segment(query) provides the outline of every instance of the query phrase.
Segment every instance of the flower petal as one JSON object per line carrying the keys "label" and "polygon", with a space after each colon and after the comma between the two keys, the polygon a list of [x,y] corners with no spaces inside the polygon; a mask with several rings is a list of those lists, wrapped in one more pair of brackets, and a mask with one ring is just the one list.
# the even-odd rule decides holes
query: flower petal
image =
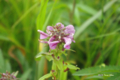
{"label": "flower petal", "polygon": [[67,36],[65,37],[70,38],[75,44],[75,41],[73,37],[74,34],[72,34],[74,33],[70,34]]}
{"label": "flower petal", "polygon": [[51,31],[53,31],[53,27],[51,26],[47,26],[47,30],[46,30],[48,34],[51,34]]}
{"label": "flower petal", "polygon": [[51,30],[52,32],[53,28],[52,26],[51,26],[47,26],[47,30]]}
{"label": "flower petal", "polygon": [[65,26],[61,23],[58,23],[55,25],[59,26],[60,29],[63,29],[64,27]]}
{"label": "flower petal", "polygon": [[63,38],[65,42],[64,48],[69,49],[70,49],[70,45],[72,41],[71,38],[65,37]]}
{"label": "flower petal", "polygon": [[44,39],[48,37],[49,35],[40,30],[37,31],[40,32],[40,39]]}
{"label": "flower petal", "polygon": [[70,49],[70,45],[65,44],[64,47],[64,48],[69,49]]}
{"label": "flower petal", "polygon": [[68,34],[73,34],[74,36],[75,30],[73,25],[68,25],[67,27],[66,25],[65,33]]}
{"label": "flower petal", "polygon": [[47,43],[49,44],[50,49],[55,49],[57,45],[59,42],[60,41],[55,41]]}
{"label": "flower petal", "polygon": [[67,36],[66,37],[73,39],[74,34],[72,34],[74,33],[70,34]]}
{"label": "flower petal", "polygon": [[49,42],[51,42],[55,40],[56,36],[52,36],[49,40]]}

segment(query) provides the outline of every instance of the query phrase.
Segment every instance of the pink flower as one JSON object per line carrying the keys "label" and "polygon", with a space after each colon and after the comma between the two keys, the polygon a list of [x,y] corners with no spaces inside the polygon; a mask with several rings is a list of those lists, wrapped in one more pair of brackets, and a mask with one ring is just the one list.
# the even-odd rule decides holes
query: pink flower
{"label": "pink flower", "polygon": [[40,31],[40,39],[44,39],[48,37],[50,35],[47,34],[42,31],[38,30],[39,33]]}
{"label": "pink flower", "polygon": [[48,41],[42,41],[40,40],[40,42],[44,43],[48,43],[50,48],[51,49],[55,49],[56,48],[58,44],[60,44],[64,43],[64,48],[69,49],[70,49],[70,44],[73,42],[75,42],[73,36],[74,36],[75,30],[73,25],[69,25],[65,27],[64,26],[62,23],[57,23],[56,25],[52,27],[53,26],[47,26],[47,30],[45,31],[48,33],[44,33],[43,31],[38,30],[39,33],[40,31],[40,39],[49,39]]}

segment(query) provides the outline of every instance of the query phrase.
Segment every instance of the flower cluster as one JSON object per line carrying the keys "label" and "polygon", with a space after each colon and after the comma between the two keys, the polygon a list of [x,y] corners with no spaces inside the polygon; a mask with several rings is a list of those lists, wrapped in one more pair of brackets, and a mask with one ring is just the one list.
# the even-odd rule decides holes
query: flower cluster
{"label": "flower cluster", "polygon": [[[64,26],[62,23],[57,23],[56,25],[52,27],[53,26],[47,26],[47,30],[46,31],[47,33],[42,32],[44,31],[38,30],[39,33],[40,31],[40,41],[41,43],[45,43],[49,44],[50,49],[55,49],[58,44],[60,44],[64,43],[64,48],[69,49],[70,49],[70,44],[73,42],[75,42],[73,37],[75,32],[74,26],[73,25],[69,25],[65,27]],[[48,41],[43,40],[45,39],[48,38]]]}
{"label": "flower cluster", "polygon": [[17,80],[17,78],[13,75],[8,72],[0,74],[3,76],[0,78],[0,80]]}

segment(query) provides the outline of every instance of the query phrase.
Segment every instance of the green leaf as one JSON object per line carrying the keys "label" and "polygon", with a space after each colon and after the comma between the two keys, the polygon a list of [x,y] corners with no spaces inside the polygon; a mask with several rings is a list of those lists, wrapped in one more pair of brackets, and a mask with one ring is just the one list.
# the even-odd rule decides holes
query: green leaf
{"label": "green leaf", "polygon": [[8,34],[9,30],[6,28],[4,28],[6,27],[0,24],[0,32],[7,34]]}
{"label": "green leaf", "polygon": [[6,71],[11,72],[11,66],[8,60],[7,60],[5,64],[6,70]]}
{"label": "green leaf", "polygon": [[45,56],[48,61],[54,60],[52,59],[54,58],[50,55],[46,55],[48,56]]}
{"label": "green leaf", "polygon": [[45,75],[38,80],[44,80],[53,76],[51,75],[53,74],[49,73]]}
{"label": "green leaf", "polygon": [[70,69],[75,70],[81,69],[80,68],[73,65],[67,64],[69,65],[65,65]]}
{"label": "green leaf", "polygon": [[99,76],[97,75],[95,76],[90,76],[84,79],[103,79],[103,76]]}
{"label": "green leaf", "polygon": [[37,31],[38,29],[42,30],[43,29],[44,21],[45,23],[46,12],[47,4],[49,0],[41,0],[40,12],[37,18]]}
{"label": "green leaf", "polygon": [[120,80],[120,73],[116,73],[114,74],[112,74],[114,75],[110,77],[106,80]]}
{"label": "green leaf", "polygon": [[[80,26],[76,33],[75,35],[75,39],[77,39],[82,32],[94,21],[102,15],[102,10],[99,11],[93,16],[89,19],[84,22],[81,26],[81,28]],[[108,10],[117,0],[113,0],[111,1],[107,4],[104,6],[103,10],[104,12]]]}
{"label": "green leaf", "polygon": [[1,50],[0,48],[0,72],[4,72],[5,68],[4,70],[5,66],[4,62],[5,62],[2,54],[3,54]]}
{"label": "green leaf", "polygon": [[29,70],[25,71],[23,75],[21,76],[20,80],[27,80],[27,77],[28,79],[31,71],[31,69],[27,69]]}
{"label": "green leaf", "polygon": [[35,4],[26,11],[16,22],[12,25],[12,29],[14,29],[18,24],[19,22],[20,24],[20,20],[21,21],[33,10],[35,10],[33,9],[37,7],[39,3],[37,3]]}
{"label": "green leaf", "polygon": [[120,68],[119,69],[120,66],[104,66],[106,67],[99,66],[95,66],[97,67],[92,67],[84,69],[81,70],[74,73],[73,75],[76,76],[84,76],[96,74],[108,72],[119,72]]}
{"label": "green leaf", "polygon": [[16,71],[13,75],[16,77],[18,75],[19,71]]}
{"label": "green leaf", "polygon": [[8,37],[4,35],[0,35],[0,40],[2,40],[9,41],[9,38]]}
{"label": "green leaf", "polygon": [[62,60],[56,60],[55,58],[54,62],[57,66],[59,70],[62,70],[63,66]]}
{"label": "green leaf", "polygon": [[75,24],[76,22],[77,26],[80,26],[80,21],[81,23],[80,18],[80,14],[78,10],[78,6],[77,8],[76,6],[74,15],[75,19]]}
{"label": "green leaf", "polygon": [[84,4],[81,3],[76,5],[80,11],[83,11],[92,15],[94,15],[98,12],[97,11],[89,6],[88,6]]}
{"label": "green leaf", "polygon": [[42,56],[51,55],[47,52],[40,52],[35,58],[37,61],[41,59]]}
{"label": "green leaf", "polygon": [[12,5],[14,9],[18,15],[19,17],[21,13],[21,12],[19,8],[19,5],[15,3],[17,2],[14,0],[9,0],[9,1]]}
{"label": "green leaf", "polygon": [[55,7],[54,7],[57,1],[58,0],[55,0],[53,5],[47,17],[43,26],[43,31],[45,31],[48,23],[51,17]]}

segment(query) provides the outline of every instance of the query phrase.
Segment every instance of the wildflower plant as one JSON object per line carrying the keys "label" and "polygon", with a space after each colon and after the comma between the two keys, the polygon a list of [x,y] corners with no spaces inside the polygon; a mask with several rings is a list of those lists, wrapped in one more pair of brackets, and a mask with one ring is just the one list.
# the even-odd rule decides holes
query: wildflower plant
{"label": "wildflower plant", "polygon": [[18,78],[16,78],[16,75],[18,74],[14,73],[10,74],[10,73],[6,71],[6,73],[3,73],[1,74],[2,78],[1,76],[0,80],[18,80]]}
{"label": "wildflower plant", "polygon": [[45,56],[48,60],[53,62],[52,65],[52,71],[51,69],[50,73],[47,74],[40,78],[39,80],[43,80],[47,78],[52,77],[53,80],[67,80],[67,73],[69,69],[71,69],[75,70],[79,69],[79,68],[75,66],[70,64],[70,63],[63,61],[62,55],[63,55],[67,56],[65,52],[67,51],[65,50],[70,50],[70,46],[73,41],[75,43],[73,36],[74,36],[75,30],[73,25],[69,25],[65,27],[64,26],[62,23],[58,23],[54,26],[47,26],[47,30],[46,31],[47,33],[44,32],[40,30],[37,31],[40,33],[40,38],[39,42],[42,43],[48,44],[50,49],[49,52],[45,52],[41,53],[35,57],[38,58],[42,56]]}

